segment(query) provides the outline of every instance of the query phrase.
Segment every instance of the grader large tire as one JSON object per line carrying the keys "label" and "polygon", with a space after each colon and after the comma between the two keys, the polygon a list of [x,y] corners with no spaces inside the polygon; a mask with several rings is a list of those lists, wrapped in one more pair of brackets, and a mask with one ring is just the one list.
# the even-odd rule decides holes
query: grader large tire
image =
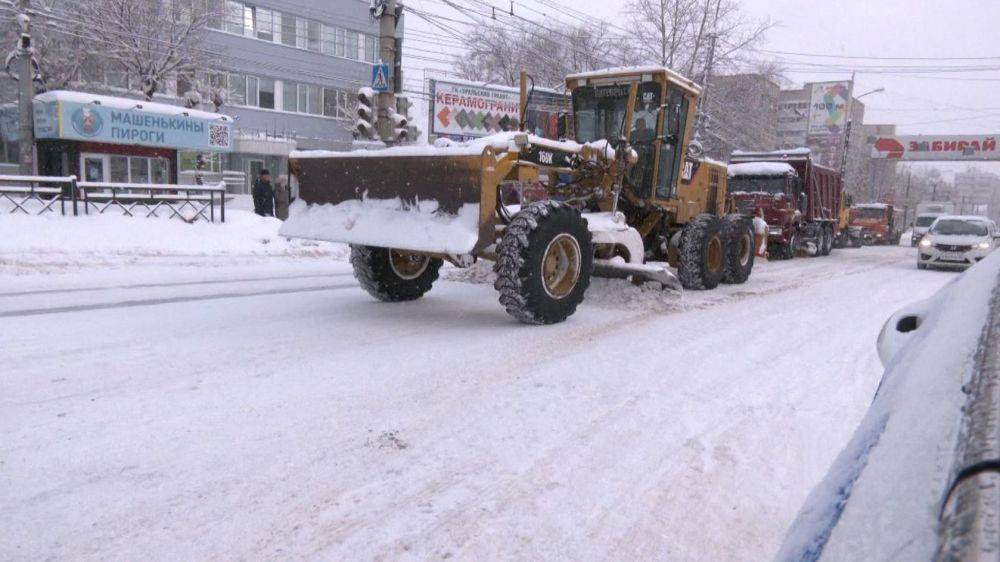
{"label": "grader large tire", "polygon": [[755,256],[755,239],[752,221],[740,215],[732,214],[723,218],[723,237],[726,243],[726,253],[725,269],[721,282],[729,284],[742,284],[748,279],[753,269]]}
{"label": "grader large tire", "polygon": [[821,256],[828,256],[831,254],[834,247],[834,241],[835,237],[832,226],[825,225],[824,228],[826,232],[826,242],[824,246],[821,250]]}
{"label": "grader large tire", "polygon": [[429,291],[438,277],[439,271],[443,263],[441,259],[384,248],[358,245],[351,245],[351,261],[355,276],[360,283],[361,287],[378,300],[386,302],[399,302],[416,300]]}
{"label": "grader large tire", "polygon": [[520,321],[529,324],[552,324],[561,322],[573,314],[583,299],[593,271],[593,254],[591,236],[586,221],[577,209],[555,201],[539,201],[526,206],[513,217],[497,247],[497,258],[494,269],[498,277],[494,285],[500,294],[499,300],[509,314]]}
{"label": "grader large tire", "polygon": [[684,289],[699,290],[708,290],[716,288],[721,281],[725,272],[726,252],[727,242],[723,236],[722,221],[717,217],[706,213],[698,216],[682,229],[680,243],[680,257],[678,267],[678,275]]}

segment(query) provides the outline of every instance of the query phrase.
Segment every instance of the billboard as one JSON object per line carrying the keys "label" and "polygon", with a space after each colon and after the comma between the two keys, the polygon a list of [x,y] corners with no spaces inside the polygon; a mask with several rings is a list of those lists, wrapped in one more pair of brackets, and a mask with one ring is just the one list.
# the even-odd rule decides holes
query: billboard
{"label": "billboard", "polygon": [[881,159],[916,161],[967,161],[1000,160],[1000,152],[997,147],[997,139],[1000,135],[974,135],[921,135],[911,136],[889,135],[878,136],[874,141],[871,154],[872,158]]}
{"label": "billboard", "polygon": [[830,136],[843,136],[848,118],[848,114],[851,85],[849,81],[815,83],[811,85],[811,97],[810,101],[808,133],[809,137]]}
{"label": "billboard", "polygon": [[[206,118],[193,115],[158,113],[138,108],[144,104],[131,100],[122,100],[131,103],[133,107],[126,108],[110,103],[83,103],[73,100],[39,100],[34,101],[35,133],[38,139],[62,139],[209,151],[230,152],[232,148],[232,121]],[[192,114],[199,114],[191,109]]]}
{"label": "billboard", "polygon": [[[519,88],[488,84],[479,84],[457,80],[441,80],[431,79],[430,84],[431,99],[430,112],[431,134],[461,140],[486,136],[499,132],[516,130],[519,126],[520,98]],[[559,115],[567,111],[569,106],[567,97],[553,90],[536,88],[531,97],[531,103],[527,112],[527,129],[532,133],[549,138],[558,138],[564,131],[560,130]]]}
{"label": "billboard", "polygon": [[809,117],[810,99],[800,99],[796,100],[788,99],[778,104],[777,113],[778,118],[777,135],[780,148],[795,148],[807,146],[807,133]]}

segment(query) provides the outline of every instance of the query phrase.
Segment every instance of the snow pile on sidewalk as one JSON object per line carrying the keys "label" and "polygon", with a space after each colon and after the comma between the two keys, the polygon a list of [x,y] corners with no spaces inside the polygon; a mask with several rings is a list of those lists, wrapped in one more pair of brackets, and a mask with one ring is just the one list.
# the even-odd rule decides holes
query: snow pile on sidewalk
{"label": "snow pile on sidewalk", "polygon": [[189,224],[176,219],[127,217],[113,215],[69,216],[52,215],[40,216],[7,215],[0,218],[0,272],[17,273],[56,270],[72,267],[122,265],[152,258],[204,258],[237,260],[279,257],[297,257],[346,258],[347,248],[341,245],[288,239],[277,234],[281,223],[277,219],[257,216],[251,212],[227,209],[226,222],[207,223],[201,221]]}

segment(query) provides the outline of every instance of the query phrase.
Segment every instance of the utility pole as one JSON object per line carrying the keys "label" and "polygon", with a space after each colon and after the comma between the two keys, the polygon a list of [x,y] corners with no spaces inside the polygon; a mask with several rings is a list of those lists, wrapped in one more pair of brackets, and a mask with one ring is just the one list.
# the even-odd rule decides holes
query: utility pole
{"label": "utility pole", "polygon": [[710,125],[707,114],[709,107],[709,103],[710,79],[714,64],[714,59],[716,47],[717,35],[713,32],[709,37],[709,47],[704,79],[703,78],[702,93],[699,101],[700,105],[697,121],[698,126],[695,132],[697,140],[701,140],[703,134],[708,132]]}
{"label": "utility pole", "polygon": [[33,64],[33,52],[30,33],[30,18],[27,12],[28,0],[22,0],[19,4],[19,12],[16,16],[16,20],[21,32],[16,52],[18,73],[18,82],[19,98],[18,102],[19,114],[19,132],[20,174],[25,175],[35,175],[34,151],[33,112],[34,79],[35,75]]}
{"label": "utility pole", "polygon": [[909,204],[909,200],[912,175],[912,171],[908,167],[907,181],[905,193],[903,225],[908,225],[907,220]]}
{"label": "utility pole", "polygon": [[[396,62],[401,53],[397,52],[396,30],[402,11],[396,0],[372,0],[371,15],[379,21],[379,48],[380,62],[388,65],[391,73],[395,73],[398,66]],[[382,141],[391,144],[395,141],[394,134],[395,127],[390,114],[396,110],[396,85],[401,83],[397,76],[391,76],[389,91],[378,93],[377,98],[377,111],[376,130]]]}

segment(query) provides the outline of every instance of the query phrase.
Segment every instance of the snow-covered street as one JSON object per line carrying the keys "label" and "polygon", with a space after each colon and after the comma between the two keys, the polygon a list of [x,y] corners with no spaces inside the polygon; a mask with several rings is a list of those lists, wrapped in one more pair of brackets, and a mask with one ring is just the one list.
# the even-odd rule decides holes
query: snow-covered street
{"label": "snow-covered street", "polygon": [[595,280],[580,311],[567,322],[549,327],[522,326],[503,312],[483,270],[448,270],[425,300],[393,305],[374,302],[358,286],[341,250],[331,247],[225,257],[155,255],[65,267],[56,259],[19,256],[0,280],[0,529],[0,559],[346,559],[761,560],[773,556],[796,512],[862,418],[882,374],[874,343],[884,320],[902,304],[929,296],[955,275],[916,270],[912,248],[893,247],[835,251],[832,257],[769,263],[761,260],[748,284],[680,296],[633,287],[621,281]]}

